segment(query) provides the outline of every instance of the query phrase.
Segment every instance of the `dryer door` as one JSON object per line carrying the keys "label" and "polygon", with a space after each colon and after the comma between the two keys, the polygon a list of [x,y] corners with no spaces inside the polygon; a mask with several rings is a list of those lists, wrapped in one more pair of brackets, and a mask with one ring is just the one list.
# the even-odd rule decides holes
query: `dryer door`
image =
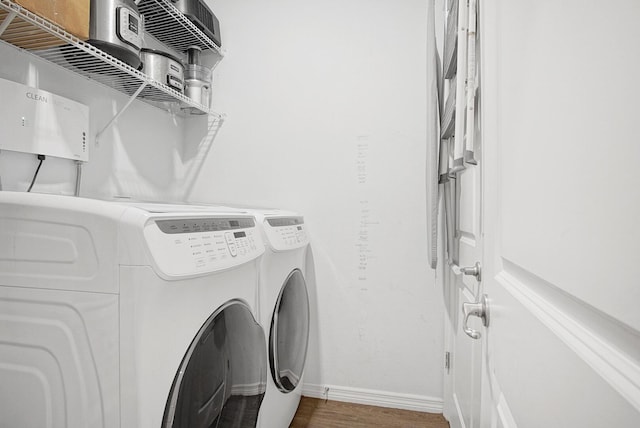
{"label": "dryer door", "polygon": [[176,374],[165,409],[162,428],[235,427],[255,427],[259,410],[266,388],[266,351],[264,347],[264,332],[254,318],[248,306],[243,301],[233,300],[216,310],[203,325],[194,338]]}
{"label": "dryer door", "polygon": [[282,288],[278,297],[271,322],[269,344],[269,356],[271,372],[275,385],[283,392],[290,392],[294,390],[300,381],[303,373],[307,350],[309,331],[309,308],[308,295],[305,280],[300,270],[296,269],[289,275]]}

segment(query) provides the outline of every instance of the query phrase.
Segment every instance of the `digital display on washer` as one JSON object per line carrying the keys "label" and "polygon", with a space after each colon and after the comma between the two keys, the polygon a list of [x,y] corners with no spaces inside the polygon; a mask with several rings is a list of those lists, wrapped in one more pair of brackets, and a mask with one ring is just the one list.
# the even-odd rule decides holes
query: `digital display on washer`
{"label": "digital display on washer", "polygon": [[299,225],[304,223],[303,217],[288,217],[286,218],[268,218],[267,221],[270,226],[275,227],[281,227]]}
{"label": "digital display on washer", "polygon": [[193,219],[186,219],[156,220],[156,223],[161,231],[167,234],[194,233],[213,231],[222,231],[246,228],[250,228],[255,226],[253,219],[247,218],[197,218]]}

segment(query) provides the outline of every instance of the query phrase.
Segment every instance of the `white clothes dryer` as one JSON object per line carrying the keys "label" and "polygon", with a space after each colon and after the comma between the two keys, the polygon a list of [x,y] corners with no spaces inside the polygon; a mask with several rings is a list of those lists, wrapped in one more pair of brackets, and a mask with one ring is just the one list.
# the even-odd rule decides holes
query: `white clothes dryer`
{"label": "white clothes dryer", "polygon": [[267,391],[259,413],[258,425],[262,428],[285,428],[289,426],[295,414],[302,395],[303,377],[308,345],[310,316],[308,291],[305,279],[306,271],[306,257],[309,245],[309,238],[303,216],[292,212],[277,210],[249,209],[255,216],[258,223],[262,228],[266,251],[261,263],[259,289],[259,318],[267,336],[266,346],[269,362],[269,375],[267,381]]}
{"label": "white clothes dryer", "polygon": [[255,427],[265,391],[268,371],[264,332],[254,316],[257,303],[259,263],[265,248],[253,217],[247,213],[225,212],[208,207],[118,203],[71,197],[25,193],[0,192],[0,412],[3,426],[69,428],[108,427],[118,428]]}

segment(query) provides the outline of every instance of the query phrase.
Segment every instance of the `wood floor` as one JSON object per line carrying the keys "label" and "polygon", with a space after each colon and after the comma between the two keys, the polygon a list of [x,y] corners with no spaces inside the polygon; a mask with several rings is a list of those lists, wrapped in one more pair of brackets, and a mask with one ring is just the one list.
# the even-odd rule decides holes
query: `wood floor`
{"label": "wood floor", "polygon": [[396,428],[449,428],[449,424],[442,415],[378,407],[333,401],[327,401],[303,396],[290,428],[369,428],[373,427]]}

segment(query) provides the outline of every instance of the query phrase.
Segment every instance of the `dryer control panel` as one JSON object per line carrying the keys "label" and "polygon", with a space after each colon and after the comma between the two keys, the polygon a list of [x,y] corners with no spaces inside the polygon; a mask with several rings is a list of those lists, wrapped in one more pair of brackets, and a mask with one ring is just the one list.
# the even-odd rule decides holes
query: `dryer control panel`
{"label": "dryer control panel", "polygon": [[267,241],[271,248],[275,251],[285,251],[303,247],[309,244],[309,240],[306,231],[303,217],[273,217],[266,218],[263,225]]}
{"label": "dryer control panel", "polygon": [[145,234],[149,247],[150,252],[159,269],[168,276],[183,276],[196,275],[231,268],[250,261],[260,256],[264,251],[264,245],[255,224],[253,218],[232,218],[209,217],[205,218],[173,219],[159,219],[149,222],[145,228]]}

